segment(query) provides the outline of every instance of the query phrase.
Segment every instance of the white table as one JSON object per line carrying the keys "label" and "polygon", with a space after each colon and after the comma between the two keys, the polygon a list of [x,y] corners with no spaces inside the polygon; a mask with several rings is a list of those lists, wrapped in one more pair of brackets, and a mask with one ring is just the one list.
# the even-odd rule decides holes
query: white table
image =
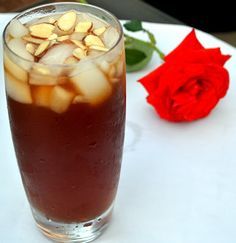
{"label": "white table", "polygon": [[[235,48],[204,33],[198,31],[198,36],[204,45],[213,47],[220,46],[224,53],[231,54],[232,58],[226,65],[230,72],[231,80],[230,88],[226,98],[222,100],[212,114],[206,118],[189,124],[179,124],[169,123],[158,118],[153,110],[145,101],[146,92],[136,80],[155,67],[160,61],[156,55],[145,70],[127,76],[127,123],[125,149],[121,178],[114,213],[113,222],[107,230],[96,242],[101,243],[222,243],[236,243],[236,107],[236,52]],[[0,97],[0,243],[45,243],[50,241],[40,234],[35,227],[23,189],[18,171],[10,135],[6,107],[2,70],[1,68]],[[188,27],[145,23],[146,27],[155,32],[159,46],[166,54],[175,47],[190,30]],[[13,16],[8,14],[0,14],[0,26],[1,32],[6,22]]]}

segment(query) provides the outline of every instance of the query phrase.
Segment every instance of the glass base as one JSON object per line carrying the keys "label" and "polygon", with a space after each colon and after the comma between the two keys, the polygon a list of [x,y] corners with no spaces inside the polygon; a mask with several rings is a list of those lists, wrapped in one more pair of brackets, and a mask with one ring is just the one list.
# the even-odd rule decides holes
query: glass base
{"label": "glass base", "polygon": [[39,212],[32,208],[33,215],[35,219],[36,224],[42,233],[47,237],[57,242],[83,242],[83,243],[92,241],[101,235],[108,225],[112,214],[113,204],[106,212],[92,220],[84,222],[72,223],[65,223],[57,222],[47,218]]}

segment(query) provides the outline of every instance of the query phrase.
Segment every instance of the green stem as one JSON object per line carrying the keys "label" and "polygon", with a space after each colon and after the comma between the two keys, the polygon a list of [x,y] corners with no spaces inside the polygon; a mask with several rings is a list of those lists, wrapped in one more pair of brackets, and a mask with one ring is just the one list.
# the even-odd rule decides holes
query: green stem
{"label": "green stem", "polygon": [[164,60],[165,55],[164,54],[160,49],[156,47],[157,46],[150,43],[152,47],[158,54],[161,59]]}
{"label": "green stem", "polygon": [[156,40],[154,35],[149,31],[145,29],[142,30],[146,33],[147,33],[148,36],[151,43],[155,45],[156,45]]}

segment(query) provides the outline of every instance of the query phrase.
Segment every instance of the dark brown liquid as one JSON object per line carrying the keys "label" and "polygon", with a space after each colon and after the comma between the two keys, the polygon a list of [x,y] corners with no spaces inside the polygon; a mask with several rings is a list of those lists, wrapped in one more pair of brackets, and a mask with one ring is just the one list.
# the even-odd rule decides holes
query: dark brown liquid
{"label": "dark brown liquid", "polygon": [[71,222],[85,221],[96,217],[103,213],[112,203],[116,193],[120,171],[124,134],[125,110],[125,93],[123,81],[113,86],[113,93],[109,99],[97,107],[93,107],[87,104],[78,104],[72,105],[64,114],[58,114],[48,109],[32,105],[21,104],[8,97],[8,105],[12,134],[19,166],[27,195],[32,206],[49,218],[56,221]]}

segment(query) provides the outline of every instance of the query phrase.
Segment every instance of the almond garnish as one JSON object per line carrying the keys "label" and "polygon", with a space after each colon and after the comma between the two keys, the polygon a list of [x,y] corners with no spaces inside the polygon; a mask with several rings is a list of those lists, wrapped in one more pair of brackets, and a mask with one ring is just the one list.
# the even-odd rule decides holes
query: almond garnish
{"label": "almond garnish", "polygon": [[109,49],[105,47],[93,45],[92,44],[89,48],[93,50],[104,51],[102,52],[107,52]]}
{"label": "almond garnish", "polygon": [[57,37],[57,41],[61,42],[69,39],[70,36],[68,35],[65,35]]}
{"label": "almond garnish", "polygon": [[48,37],[48,40],[54,40],[58,38],[57,34],[54,33],[52,34]]}
{"label": "almond garnish", "polygon": [[100,38],[94,35],[87,35],[84,40],[84,41],[87,47],[88,46],[99,46],[104,47],[104,45]]}
{"label": "almond garnish", "polygon": [[34,55],[37,56],[38,56],[44,52],[49,46],[50,45],[50,41],[45,41],[41,43],[36,50]]}
{"label": "almond garnish", "polygon": [[71,40],[71,42],[72,42],[77,46],[81,48],[82,50],[86,50],[88,48],[84,45],[83,44],[81,41],[75,40]]}
{"label": "almond garnish", "polygon": [[73,28],[76,22],[77,15],[76,14],[74,11],[70,11],[66,13],[61,16],[58,20],[57,24],[60,29],[64,31],[68,31]]}
{"label": "almond garnish", "polygon": [[25,36],[23,37],[22,38],[22,39],[28,42],[35,44],[40,44],[45,41],[42,39],[35,38],[30,36]]}
{"label": "almond garnish", "polygon": [[30,53],[34,55],[36,48],[36,46],[35,45],[31,43],[27,43],[26,46],[26,50]]}
{"label": "almond garnish", "polygon": [[93,25],[92,22],[91,22],[85,21],[87,22],[80,22],[76,25],[75,30],[75,32],[85,33],[90,31]]}
{"label": "almond garnish", "polygon": [[51,47],[59,42],[56,41],[58,40],[53,39],[55,40],[51,40],[50,43],[49,47]]}
{"label": "almond garnish", "polygon": [[82,59],[86,57],[86,51],[81,49],[82,48],[76,48],[75,50],[74,48],[73,55],[73,56],[79,59]]}
{"label": "almond garnish", "polygon": [[30,33],[32,36],[42,38],[49,38],[49,37],[52,33],[55,27],[54,25],[45,23],[40,23],[42,24],[36,24],[29,27]]}
{"label": "almond garnish", "polygon": [[106,28],[105,27],[102,27],[98,28],[94,30],[93,31],[94,34],[98,36],[99,36],[105,32]]}

